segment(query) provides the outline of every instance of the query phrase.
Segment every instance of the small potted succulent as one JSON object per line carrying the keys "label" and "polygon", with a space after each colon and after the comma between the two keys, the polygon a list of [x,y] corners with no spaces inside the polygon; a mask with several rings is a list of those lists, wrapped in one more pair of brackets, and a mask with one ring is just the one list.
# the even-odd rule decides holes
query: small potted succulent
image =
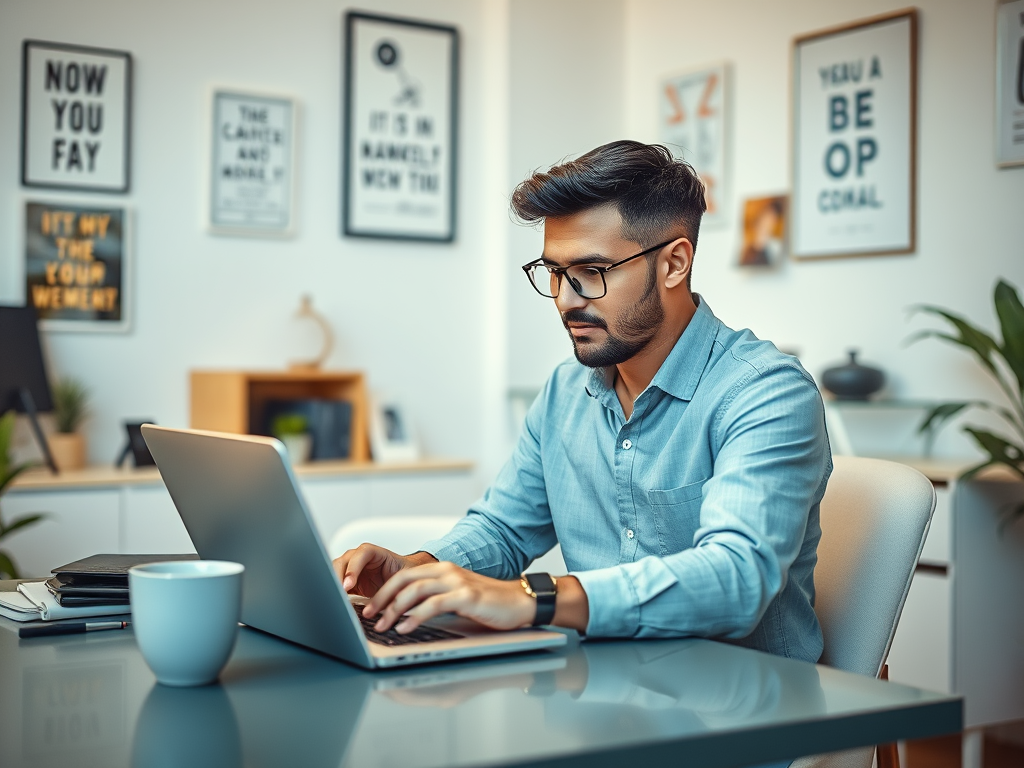
{"label": "small potted succulent", "polygon": [[312,447],[312,438],[308,431],[308,422],[305,416],[298,414],[280,414],[273,419],[271,426],[271,431],[284,445],[293,465],[305,464],[309,459]]}
{"label": "small potted succulent", "polygon": [[[29,464],[11,465],[9,451],[15,423],[15,415],[13,411],[9,411],[0,418],[0,498],[19,474],[30,466]],[[40,514],[33,514],[14,519],[7,524],[0,513],[0,540],[40,520],[44,516]],[[20,575],[11,553],[0,550],[0,578],[18,579]]]}
{"label": "small potted succulent", "polygon": [[50,449],[58,468],[63,471],[83,468],[86,463],[86,445],[84,436],[80,431],[80,427],[88,415],[88,404],[89,392],[83,383],[73,378],[66,377],[57,381],[52,389],[53,411],[56,424],[56,433],[48,438]]}

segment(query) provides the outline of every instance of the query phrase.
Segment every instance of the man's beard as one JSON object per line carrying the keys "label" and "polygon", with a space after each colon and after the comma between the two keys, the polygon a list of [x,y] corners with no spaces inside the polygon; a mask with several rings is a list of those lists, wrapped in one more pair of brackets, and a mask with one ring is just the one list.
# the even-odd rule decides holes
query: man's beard
{"label": "man's beard", "polygon": [[648,283],[643,296],[623,314],[618,323],[617,335],[611,334],[605,321],[580,309],[570,309],[562,315],[563,324],[568,329],[568,322],[584,323],[605,329],[608,337],[604,343],[584,342],[580,345],[570,331],[574,353],[580,363],[590,368],[602,368],[617,365],[630,359],[642,351],[654,337],[664,318],[664,310],[656,288],[657,274],[653,269],[649,274]]}

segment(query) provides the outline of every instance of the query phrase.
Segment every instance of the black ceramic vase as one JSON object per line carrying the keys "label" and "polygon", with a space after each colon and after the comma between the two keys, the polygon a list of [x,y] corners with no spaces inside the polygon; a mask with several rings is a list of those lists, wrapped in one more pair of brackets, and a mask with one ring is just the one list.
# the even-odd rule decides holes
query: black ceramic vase
{"label": "black ceramic vase", "polygon": [[827,369],[822,376],[822,384],[824,388],[834,395],[836,399],[847,400],[866,400],[871,395],[880,390],[884,384],[885,378],[883,371],[872,367],[860,365],[856,360],[857,350],[849,350],[849,360],[847,364]]}

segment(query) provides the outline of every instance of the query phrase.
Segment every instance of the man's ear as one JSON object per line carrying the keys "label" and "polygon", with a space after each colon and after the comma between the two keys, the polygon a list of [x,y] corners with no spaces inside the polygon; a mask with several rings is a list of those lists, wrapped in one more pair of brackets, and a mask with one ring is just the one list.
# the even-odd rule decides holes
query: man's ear
{"label": "man's ear", "polygon": [[685,285],[692,266],[693,256],[693,245],[687,238],[680,238],[673,243],[667,258],[667,265],[668,269],[665,279],[665,287],[670,290],[681,284]]}

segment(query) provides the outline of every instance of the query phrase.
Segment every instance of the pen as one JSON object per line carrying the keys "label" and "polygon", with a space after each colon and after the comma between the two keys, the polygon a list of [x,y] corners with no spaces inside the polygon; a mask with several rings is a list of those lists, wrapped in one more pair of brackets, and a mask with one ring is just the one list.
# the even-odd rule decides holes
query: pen
{"label": "pen", "polygon": [[19,628],[19,638],[25,638],[73,634],[112,629],[123,629],[131,626],[129,621],[98,621],[96,622],[80,622],[56,624],[41,626],[29,626]]}

